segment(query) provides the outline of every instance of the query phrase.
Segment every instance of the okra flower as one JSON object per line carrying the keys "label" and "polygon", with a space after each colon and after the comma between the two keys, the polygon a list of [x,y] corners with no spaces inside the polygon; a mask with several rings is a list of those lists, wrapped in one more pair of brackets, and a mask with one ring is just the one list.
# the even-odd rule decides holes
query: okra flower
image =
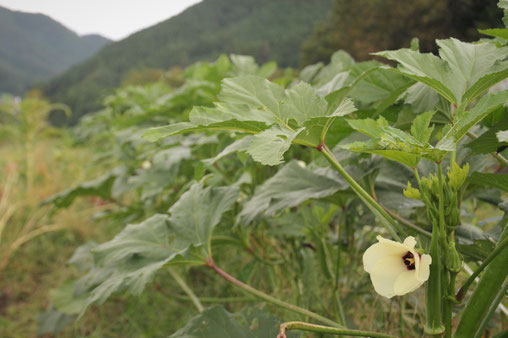
{"label": "okra flower", "polygon": [[364,270],[369,274],[375,290],[379,294],[385,297],[390,298],[396,295],[403,295],[413,291],[420,287],[429,277],[430,270],[429,267],[432,261],[431,256],[426,254],[421,255],[414,249],[416,242],[415,238],[411,236],[408,237],[401,243],[386,239],[377,235],[378,242],[367,249],[363,256],[363,260]]}

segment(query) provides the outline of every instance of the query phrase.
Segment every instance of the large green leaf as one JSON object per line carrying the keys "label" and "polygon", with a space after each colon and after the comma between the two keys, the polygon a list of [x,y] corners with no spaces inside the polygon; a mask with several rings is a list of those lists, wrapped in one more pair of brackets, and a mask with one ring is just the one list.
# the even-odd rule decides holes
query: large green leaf
{"label": "large green leaf", "polygon": [[[373,61],[356,64],[351,70],[351,77],[356,79],[366,73],[354,87],[351,92],[351,96],[357,101],[367,104],[373,104],[380,112],[397,101],[401,94],[409,87],[414,84],[413,80],[409,79],[405,76],[386,68],[382,67],[381,63]],[[369,70],[373,70],[367,73],[366,72]]]}
{"label": "large green leaf", "polygon": [[424,54],[408,49],[400,49],[396,51],[386,51],[375,53],[375,55],[379,55],[399,63],[398,71],[407,76],[425,84],[435,90],[449,101],[453,103],[458,103],[457,94],[460,94],[461,86],[453,77],[450,67],[447,62],[432,54]]}
{"label": "large green leaf", "polygon": [[439,101],[439,95],[433,90],[429,87],[422,83],[418,82],[407,89],[407,90],[402,96],[405,102],[411,105],[414,112],[419,113],[428,112],[426,111],[434,110]]}
{"label": "large green leaf", "polygon": [[421,115],[415,120],[411,129],[412,135],[408,134],[403,131],[393,127],[388,126],[386,121],[382,117],[376,121],[371,119],[355,120],[347,120],[351,127],[358,131],[371,137],[368,141],[363,142],[359,141],[348,144],[342,145],[343,148],[356,152],[363,152],[377,154],[404,164],[410,167],[415,168],[418,164],[421,157],[436,162],[440,162],[446,154],[446,151],[434,148],[427,141],[432,129],[428,127],[432,113]]}
{"label": "large green leaf", "polygon": [[456,143],[475,125],[497,108],[507,102],[508,98],[508,89],[494,94],[484,95],[478,102],[473,109],[469,111],[465,111],[457,114],[454,125],[452,127],[445,135],[441,141],[436,146],[436,148],[443,149],[450,142]]}
{"label": "large green leaf", "polygon": [[475,172],[468,178],[468,182],[481,185],[482,186],[486,186],[496,188],[506,192],[508,192],[508,174],[503,174],[483,173]]}
{"label": "large green leaf", "polygon": [[503,39],[508,40],[508,28],[495,28],[493,29],[480,29],[479,32],[486,35],[494,37],[502,38]]}
{"label": "large green leaf", "polygon": [[236,152],[243,151],[247,151],[252,141],[252,136],[247,136],[237,140],[225,148],[218,154],[214,157],[209,159],[203,160],[201,160],[205,163],[210,165],[214,163],[220,159],[229,155]]}
{"label": "large green leaf", "polygon": [[[143,291],[145,285],[151,281],[158,270],[167,265],[181,264],[194,265],[204,265],[211,256],[211,234],[214,227],[218,224],[223,213],[228,211],[237,198],[239,190],[237,187],[204,187],[204,182],[195,183],[170,209],[171,216],[159,214],[153,216],[139,224],[129,225],[112,240],[92,248],[94,267],[76,283],[76,294],[87,293],[87,299],[81,314],[93,303],[102,303],[114,292],[127,289],[133,294],[138,295]],[[74,260],[81,261],[87,257],[82,253]]]}
{"label": "large green leaf", "polygon": [[232,65],[232,70],[234,74],[238,76],[249,75],[258,75],[264,77],[270,77],[277,68],[276,62],[271,62],[267,63],[260,67],[256,64],[254,57],[246,55],[240,55],[230,54],[229,57],[231,61]]}
{"label": "large green leaf", "polygon": [[[278,333],[281,321],[272,315],[264,311],[254,308],[247,308],[236,314],[231,314],[221,306],[215,306],[205,310],[190,321],[181,329],[171,335],[170,338],[227,338],[225,337],[243,338],[276,337]],[[288,337],[292,338],[299,337],[299,333],[289,332]]]}
{"label": "large green leaf", "polygon": [[435,112],[431,111],[420,115],[416,117],[411,127],[411,133],[418,141],[424,143],[422,144],[427,144],[434,128],[429,126],[434,113]]}
{"label": "large green leaf", "polygon": [[459,105],[471,102],[486,90],[496,83],[508,77],[508,64],[505,60],[508,55],[508,47],[502,47],[498,48],[495,44],[488,42],[472,44],[453,39],[437,40],[440,50],[440,58],[431,54],[424,54],[408,49],[402,49],[395,51],[384,51],[376,54],[398,62],[399,66],[398,70],[405,75],[423,83],[434,89],[450,102]]}
{"label": "large green leaf", "polygon": [[[504,47],[498,48],[494,43],[483,43],[475,44],[462,42],[456,39],[451,38],[446,40],[435,40],[440,48],[439,52],[442,59],[447,61],[452,70],[453,77],[461,86],[460,92],[455,93],[459,104],[463,101],[470,102],[489,88],[496,83],[508,77],[508,63],[504,61],[508,55],[508,48]],[[461,95],[465,95],[462,100]]]}
{"label": "large green leaf", "polygon": [[111,191],[115,180],[123,168],[118,168],[94,180],[84,182],[72,188],[70,188],[60,193],[54,195],[42,202],[42,205],[53,204],[58,208],[65,208],[71,205],[76,198],[82,196],[96,196],[105,199],[111,198]]}
{"label": "large green leaf", "polygon": [[275,165],[281,163],[283,159],[283,155],[293,143],[314,147],[318,147],[325,138],[326,134],[336,117],[347,115],[356,110],[352,101],[343,97],[335,100],[330,104],[325,98],[320,97],[314,88],[303,82],[287,90],[263,78],[255,76],[243,76],[224,80],[219,98],[222,99],[213,108],[205,107],[195,107],[191,112],[189,118],[190,122],[184,122],[148,130],[143,137],[153,141],[169,136],[185,132],[210,131],[222,131],[226,130],[238,132],[255,134],[247,150],[255,160],[268,165]]}
{"label": "large green leaf", "polygon": [[252,141],[249,146],[247,152],[251,155],[254,160],[266,165],[276,165],[283,162],[283,155],[290,147],[293,141],[301,130],[293,131],[280,127],[280,125],[275,125],[270,128],[254,136]]}
{"label": "large green leaf", "polygon": [[314,170],[301,166],[297,161],[291,161],[280,170],[276,175],[269,179],[256,189],[254,196],[245,204],[239,216],[239,221],[245,224],[249,223],[257,217],[261,215],[268,217],[273,216],[276,212],[286,208],[297,206],[307,200],[328,197],[340,190],[344,190],[348,187],[342,179],[330,172],[322,169]]}

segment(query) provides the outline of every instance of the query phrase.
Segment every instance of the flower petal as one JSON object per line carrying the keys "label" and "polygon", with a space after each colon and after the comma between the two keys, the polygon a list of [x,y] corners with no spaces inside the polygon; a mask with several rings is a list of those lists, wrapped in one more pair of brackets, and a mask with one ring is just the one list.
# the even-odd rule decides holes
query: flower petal
{"label": "flower petal", "polygon": [[427,254],[422,254],[420,260],[419,259],[419,264],[416,268],[417,275],[416,278],[421,281],[425,281],[429,278],[430,272],[430,267],[429,267],[432,262],[432,260],[431,256]]}
{"label": "flower petal", "polygon": [[396,295],[394,291],[394,286],[397,279],[404,272],[408,271],[401,258],[399,255],[390,255],[377,260],[377,264],[375,265],[370,273],[370,277],[375,290],[379,294],[385,297],[390,298]]}
{"label": "flower petal", "polygon": [[406,246],[408,249],[408,251],[414,249],[415,245],[416,245],[416,241],[414,237],[413,236],[409,236],[404,240],[403,245]]}
{"label": "flower petal", "polygon": [[364,270],[369,273],[371,273],[371,271],[381,258],[388,256],[397,256],[402,261],[402,257],[408,250],[405,246],[400,243],[386,239],[380,236],[376,238],[380,241],[373,245],[366,250],[363,256],[363,260]]}
{"label": "flower petal", "polygon": [[399,274],[394,284],[394,291],[395,295],[403,295],[407,293],[411,292],[417,289],[422,285],[424,281],[417,279],[417,270],[406,270],[404,273]]}

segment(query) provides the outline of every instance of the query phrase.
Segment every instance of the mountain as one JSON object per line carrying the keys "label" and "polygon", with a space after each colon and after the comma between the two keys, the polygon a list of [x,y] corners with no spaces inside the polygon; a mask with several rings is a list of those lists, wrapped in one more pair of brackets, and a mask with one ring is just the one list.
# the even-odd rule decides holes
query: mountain
{"label": "mountain", "polygon": [[213,60],[223,53],[230,53],[254,55],[259,62],[275,60],[282,66],[299,66],[300,45],[311,34],[316,23],[325,19],[332,6],[332,0],[205,0],[184,11],[180,14],[158,24],[136,33],[121,41],[110,44],[89,60],[72,68],[49,82],[43,87],[43,91],[53,102],[64,102],[71,106],[74,112],[71,123],[84,114],[100,107],[100,99],[114,88],[119,86],[129,71],[147,69],[168,69],[174,66],[183,67],[200,60]]}
{"label": "mountain", "polygon": [[36,14],[13,11],[0,6],[0,93],[7,92],[20,95],[35,83],[48,79],[67,69],[72,65],[80,62],[88,58],[111,41],[99,35],[80,36],[49,17],[41,14]]}

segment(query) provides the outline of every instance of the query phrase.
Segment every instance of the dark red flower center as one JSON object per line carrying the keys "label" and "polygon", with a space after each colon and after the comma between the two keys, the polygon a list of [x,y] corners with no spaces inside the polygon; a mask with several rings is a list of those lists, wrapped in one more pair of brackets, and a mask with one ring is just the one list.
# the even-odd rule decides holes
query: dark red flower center
{"label": "dark red flower center", "polygon": [[406,266],[408,270],[414,270],[415,268],[415,262],[414,255],[410,252],[408,251],[402,258],[404,263]]}

